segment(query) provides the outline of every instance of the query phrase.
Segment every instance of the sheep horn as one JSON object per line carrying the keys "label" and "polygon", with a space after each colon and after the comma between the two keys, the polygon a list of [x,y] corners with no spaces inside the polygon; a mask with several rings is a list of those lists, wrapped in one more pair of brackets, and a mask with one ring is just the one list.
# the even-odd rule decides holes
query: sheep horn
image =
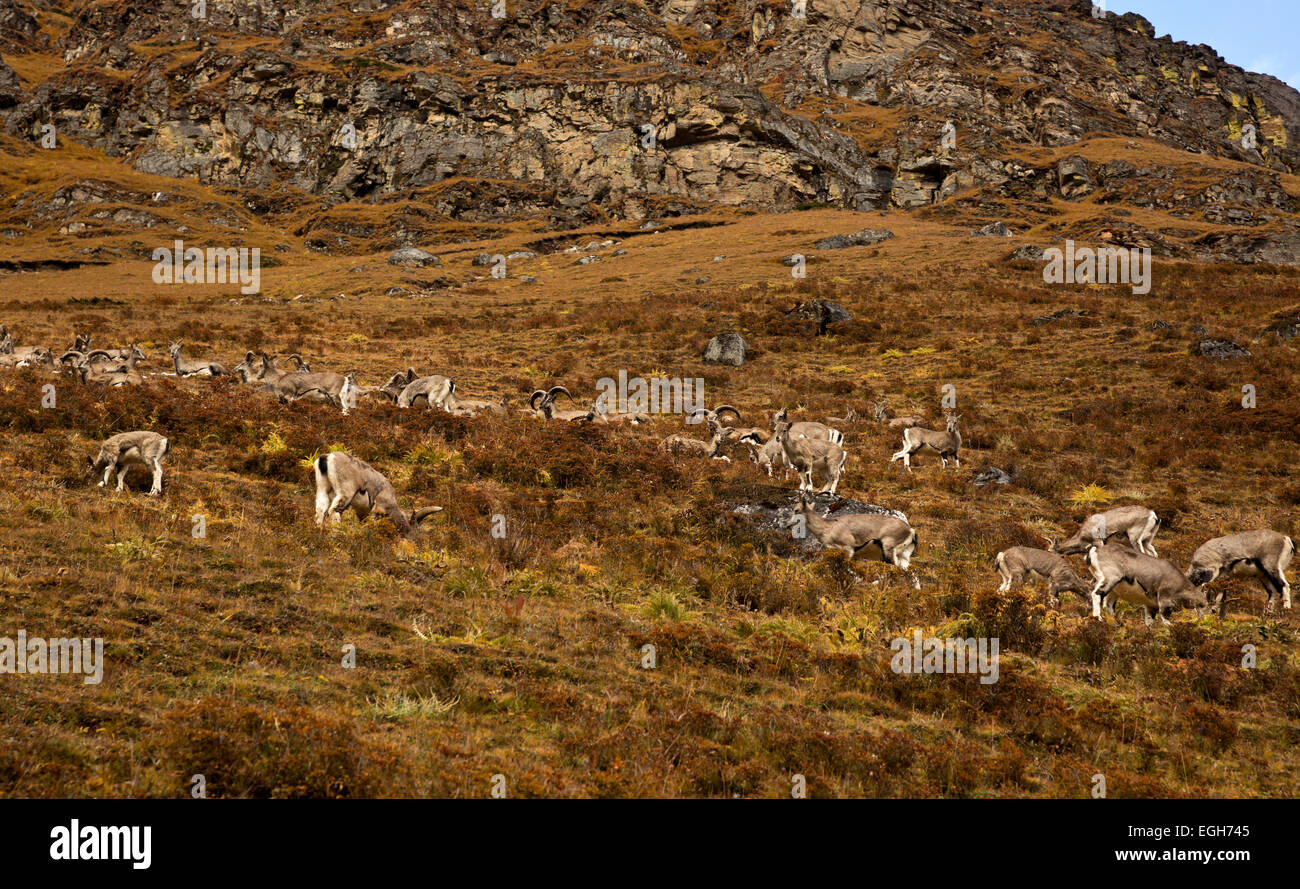
{"label": "sheep horn", "polygon": [[417,509],[412,513],[411,522],[414,525],[418,525],[426,518],[435,513],[443,510],[442,506],[433,506]]}

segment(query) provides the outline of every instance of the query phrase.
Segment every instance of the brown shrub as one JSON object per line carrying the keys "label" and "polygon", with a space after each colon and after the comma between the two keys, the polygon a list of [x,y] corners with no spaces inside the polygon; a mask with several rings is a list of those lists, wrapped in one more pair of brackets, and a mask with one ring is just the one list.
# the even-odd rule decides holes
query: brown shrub
{"label": "brown shrub", "polygon": [[998,593],[995,588],[986,588],[972,593],[971,611],[978,624],[984,628],[988,636],[999,638],[1002,649],[1012,648],[1029,653],[1038,652],[1048,632],[1044,619],[1045,607],[1033,593],[1024,589]]}
{"label": "brown shrub", "polygon": [[380,787],[394,788],[393,773],[403,767],[392,752],[357,737],[352,721],[295,705],[262,708],[212,696],[178,705],[165,714],[157,743],[159,756],[182,785],[187,785],[191,774],[204,774],[209,795],[222,798],[248,798],[362,797],[374,795]]}
{"label": "brown shrub", "polygon": [[1234,719],[1218,707],[1213,705],[1194,702],[1183,712],[1183,717],[1193,735],[1199,738],[1207,751],[1213,754],[1221,753],[1229,748],[1236,739],[1238,732],[1237,725]]}

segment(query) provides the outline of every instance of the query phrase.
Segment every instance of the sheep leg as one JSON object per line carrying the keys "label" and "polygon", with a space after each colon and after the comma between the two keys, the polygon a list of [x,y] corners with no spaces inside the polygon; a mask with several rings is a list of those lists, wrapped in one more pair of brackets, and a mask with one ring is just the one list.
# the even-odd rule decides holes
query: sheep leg
{"label": "sheep leg", "polygon": [[334,524],[341,522],[341,514],[351,503],[354,495],[346,497],[340,492],[336,491],[335,495],[329,506],[327,512],[331,517]]}
{"label": "sheep leg", "polygon": [[[828,463],[824,462],[820,466],[825,482],[817,493],[822,493],[833,492],[833,485],[835,480],[830,467]],[[812,475],[810,466],[810,476]]]}
{"label": "sheep leg", "polygon": [[1091,592],[1092,604],[1093,604],[1092,615],[1094,619],[1101,620],[1101,610],[1103,597],[1100,592],[1105,583],[1105,577],[1100,577]]}
{"label": "sheep leg", "polygon": [[1106,595],[1104,602],[1104,606],[1107,612],[1114,620],[1118,626],[1121,622],[1116,613],[1116,598],[1112,591]]}
{"label": "sheep leg", "polygon": [[1258,572],[1261,582],[1266,592],[1266,602],[1265,611],[1270,613],[1276,610],[1276,604],[1275,593],[1281,594],[1281,585],[1274,576],[1273,573],[1263,566],[1259,565]]}
{"label": "sheep leg", "polygon": [[910,451],[905,448],[891,456],[891,463],[897,460],[901,459],[909,472],[911,471]]}
{"label": "sheep leg", "polygon": [[1148,527],[1143,530],[1140,536],[1140,541],[1141,551],[1145,552],[1153,557],[1159,557],[1154,547],[1155,527]]}
{"label": "sheep leg", "polygon": [[330,495],[330,487],[323,477],[318,474],[318,481],[315,508],[316,514],[316,524],[320,527],[324,527],[324,523],[331,500]]}

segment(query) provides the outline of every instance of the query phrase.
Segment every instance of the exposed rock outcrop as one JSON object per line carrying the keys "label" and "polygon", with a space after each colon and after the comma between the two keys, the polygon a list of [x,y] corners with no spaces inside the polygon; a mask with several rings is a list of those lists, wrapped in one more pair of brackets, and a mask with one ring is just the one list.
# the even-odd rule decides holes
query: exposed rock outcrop
{"label": "exposed rock outcrop", "polygon": [[703,354],[703,359],[706,363],[721,364],[740,366],[744,364],[748,354],[748,347],[746,341],[739,333],[729,332],[714,336],[708,343]]}

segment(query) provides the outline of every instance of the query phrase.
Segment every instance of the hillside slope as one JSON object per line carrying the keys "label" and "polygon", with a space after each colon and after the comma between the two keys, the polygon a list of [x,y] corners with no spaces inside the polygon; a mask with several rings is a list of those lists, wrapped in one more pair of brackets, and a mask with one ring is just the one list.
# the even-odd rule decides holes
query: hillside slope
{"label": "hillside slope", "polygon": [[[141,344],[146,382],[112,390],[30,368],[0,370],[0,636],[103,637],[104,682],[34,675],[0,677],[0,794],[15,796],[184,796],[202,774],[208,796],[489,796],[503,775],[508,796],[788,796],[802,775],[812,796],[1089,797],[1103,774],[1109,797],[1300,795],[1300,650],[1293,611],[1266,612],[1257,581],[1226,578],[1227,618],[1175,612],[1172,626],[1145,627],[1136,607],[1120,604],[1121,624],[1097,622],[1077,595],[1054,605],[1039,584],[1000,594],[992,555],[1011,544],[1041,545],[1107,505],[1144,504],[1160,515],[1159,552],[1182,568],[1206,538],[1264,526],[1296,537],[1300,304],[1296,92],[1226,64],[1209,49],[1163,41],[1136,15],[1097,21],[1077,2],[810,2],[806,20],[791,20],[786,3],[508,3],[504,20],[468,3],[210,3],[207,22],[120,2],[0,4],[0,317],[19,343],[63,350],[84,330],[100,345]],[[604,377],[702,379],[708,404],[730,403],[760,427],[777,408],[842,427],[850,457],[839,495],[905,512],[921,539],[910,571],[824,553],[750,517],[793,502],[794,481],[759,473],[740,446],[727,462],[670,458],[658,445],[669,433],[704,434],[672,414],[635,428],[429,413],[366,397],[347,417],[329,405],[283,404],[238,381],[166,377],[168,343],[181,339],[188,355],[235,365],[250,348],[301,356],[375,386],[405,367],[453,375],[464,398],[511,398],[563,384],[586,406]],[[388,475],[403,506],[443,505],[424,533],[405,541],[383,520],[315,528],[312,457],[343,447]],[[135,427],[162,430],[172,441],[163,497],[98,488],[83,469],[104,436]],[[1152,248],[1152,286],[1046,283],[1031,249],[1065,242]],[[261,287],[154,284],[151,252],[175,242],[261,249]],[[954,394],[964,437],[961,468],[889,463],[901,435],[871,419],[877,398],[942,425],[944,393]],[[999,678],[894,673],[891,643],[914,634],[1000,640]],[[752,349],[740,368],[702,362],[709,337],[739,331]],[[795,310],[812,300],[833,301],[853,317],[819,330]],[[870,246],[818,248],[821,239],[872,228],[894,235]],[[389,265],[387,252],[413,244],[441,257],[424,269]],[[492,277],[479,255],[510,255],[505,278]],[[1216,340],[1250,353],[1224,360],[1201,350]],[[989,466],[1008,473],[1009,485],[974,483]],[[945,120],[955,123],[955,147],[938,145]],[[1014,237],[972,236],[1001,221]],[[1249,122],[1261,136],[1252,151],[1239,138]]]}

